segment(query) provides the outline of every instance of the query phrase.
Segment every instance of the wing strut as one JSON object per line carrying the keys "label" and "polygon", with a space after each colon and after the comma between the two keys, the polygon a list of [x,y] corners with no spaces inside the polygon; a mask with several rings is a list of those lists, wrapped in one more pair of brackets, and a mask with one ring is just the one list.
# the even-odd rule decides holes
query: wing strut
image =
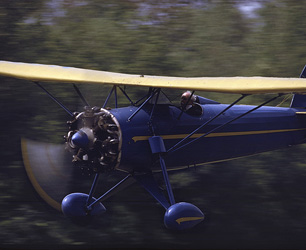
{"label": "wing strut", "polygon": [[115,104],[115,108],[118,108],[118,103],[117,90],[117,86],[114,86],[114,90]]}
{"label": "wing strut", "polygon": [[[106,99],[102,108],[105,108],[113,92],[116,88],[116,86],[114,85],[108,95]],[[115,93],[116,95],[116,92]]]}
{"label": "wing strut", "polygon": [[152,108],[149,119],[149,126],[153,135],[155,135],[155,130],[153,124],[153,116],[155,109],[156,105],[157,105],[161,89],[157,89],[157,95],[155,100],[154,105]]}
{"label": "wing strut", "polygon": [[123,89],[119,86],[114,85],[108,95],[102,108],[105,108],[113,92],[114,92],[115,100],[115,108],[119,107],[118,106],[118,101],[117,86],[121,91],[128,100],[133,107],[135,105],[124,89]]}
{"label": "wing strut", "polygon": [[33,82],[38,86],[53,100],[60,106],[72,117],[74,117],[74,114],[63,104],[48,91],[38,82]]}
{"label": "wing strut", "polygon": [[128,121],[132,121],[131,120],[143,107],[146,103],[148,103],[159,90],[158,88],[157,90],[153,90],[150,95],[138,108],[128,119]]}
{"label": "wing strut", "polygon": [[122,89],[119,85],[119,88],[121,91],[125,96],[128,100],[132,106],[136,105],[134,103],[130,98],[124,89]]}
{"label": "wing strut", "polygon": [[176,151],[175,148],[176,148],[186,140],[189,138],[198,131],[209,124],[225,112],[233,106],[243,99],[249,95],[244,94],[246,95],[243,95],[227,107],[215,116],[203,124],[187,136],[180,141],[167,151],[167,153],[171,152]]}
{"label": "wing strut", "polygon": [[84,97],[80,90],[79,89],[74,83],[73,86],[79,96],[83,102],[85,106],[86,106],[90,107],[89,103],[87,101]]}
{"label": "wing strut", "polygon": [[[174,147],[173,147],[166,152],[174,152],[185,147],[210,134],[237,120],[250,113],[253,112],[263,106],[273,101],[281,96],[285,95],[283,94],[278,94],[278,96],[276,96],[261,104],[250,110],[227,122],[213,129],[199,137],[194,139],[191,141],[181,146],[174,149]],[[186,139],[185,138],[188,138],[197,131],[199,128],[195,131],[191,133],[193,134],[189,135],[183,139],[182,140],[182,141]],[[203,125],[200,126],[204,126],[206,123]],[[222,114],[224,112],[223,110]],[[219,116],[219,115],[220,114],[216,115]]]}

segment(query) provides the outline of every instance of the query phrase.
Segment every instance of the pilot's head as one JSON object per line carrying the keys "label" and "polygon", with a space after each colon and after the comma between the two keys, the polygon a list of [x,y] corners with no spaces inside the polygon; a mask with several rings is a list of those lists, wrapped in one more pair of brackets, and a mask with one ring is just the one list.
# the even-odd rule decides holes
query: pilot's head
{"label": "pilot's head", "polygon": [[[195,102],[196,98],[195,94],[194,96],[193,94],[190,100],[189,99],[192,93],[189,91],[187,91],[183,93],[181,97],[181,103],[182,107],[183,105],[190,105],[194,104],[192,103]],[[188,99],[189,100],[188,104],[187,103]]]}

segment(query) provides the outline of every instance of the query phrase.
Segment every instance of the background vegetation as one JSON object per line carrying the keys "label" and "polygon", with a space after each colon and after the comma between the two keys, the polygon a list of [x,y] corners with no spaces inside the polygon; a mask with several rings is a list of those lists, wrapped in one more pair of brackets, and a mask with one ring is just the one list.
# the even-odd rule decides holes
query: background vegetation
{"label": "background vegetation", "polygon": [[[306,180],[305,147],[301,146],[225,163],[211,165],[191,171],[171,175],[176,200],[192,202],[206,213],[206,221],[188,232],[172,232],[163,227],[163,209],[139,187],[134,186],[105,203],[109,211],[93,225],[83,227],[77,226],[49,207],[36,195],[25,174],[20,151],[20,137],[27,137],[46,141],[61,142],[66,128],[65,122],[68,118],[64,112],[31,83],[2,77],[0,87],[0,155],[0,243],[1,247],[47,249],[56,247],[69,248],[186,248],[248,248],[305,248],[306,218]],[[0,59],[5,60],[54,64],[128,73],[182,76],[263,76],[298,77],[306,61],[306,37],[305,0],[263,0],[259,1],[235,0],[197,0],[191,1],[157,0],[120,0],[112,1],[90,0],[0,0]],[[81,106],[70,85],[52,84],[47,87],[73,111]],[[79,86],[93,105],[103,105],[108,88],[89,86]],[[225,103],[235,99],[232,95],[201,94]],[[255,103],[266,96],[255,96],[245,101]],[[134,97],[141,90],[131,90]],[[179,91],[172,94],[177,97]]]}

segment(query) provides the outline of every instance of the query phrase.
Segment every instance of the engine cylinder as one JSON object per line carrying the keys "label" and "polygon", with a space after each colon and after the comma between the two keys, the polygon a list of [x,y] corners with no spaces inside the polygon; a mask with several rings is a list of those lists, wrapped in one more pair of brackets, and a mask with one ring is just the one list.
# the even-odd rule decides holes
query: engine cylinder
{"label": "engine cylinder", "polygon": [[114,116],[107,110],[94,107],[93,108],[85,107],[85,111],[76,115],[74,120],[67,122],[69,126],[69,131],[66,140],[66,148],[73,153],[73,161],[83,172],[83,174],[88,174],[112,170],[119,164],[120,160],[122,139],[121,130],[118,122]]}

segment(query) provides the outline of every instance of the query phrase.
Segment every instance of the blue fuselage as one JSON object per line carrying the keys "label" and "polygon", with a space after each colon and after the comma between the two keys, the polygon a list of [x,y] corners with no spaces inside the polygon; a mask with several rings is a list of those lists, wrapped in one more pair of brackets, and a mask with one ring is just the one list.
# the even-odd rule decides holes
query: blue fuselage
{"label": "blue fuselage", "polygon": [[[168,170],[172,170],[195,165],[212,162],[221,161],[286,147],[302,143],[305,141],[306,129],[306,115],[302,114],[298,115],[295,113],[302,110],[291,108],[271,107],[265,106],[219,129],[189,145],[178,150],[164,155]],[[155,170],[159,170],[160,168],[155,156],[152,155],[148,140],[153,134],[149,124],[152,105],[148,105],[141,109],[129,122],[128,119],[137,108],[132,106],[123,108],[113,109],[111,112],[119,122],[122,134],[122,147],[120,164],[117,169],[129,172],[138,171]],[[173,146],[200,126],[226,108],[229,105],[221,104],[206,104],[202,106],[204,113],[200,116],[192,116],[185,113],[178,119],[181,112],[179,108],[169,105],[156,105],[151,121],[155,135],[160,135],[163,139],[167,150]],[[212,122],[195,133],[187,142],[199,137],[206,133],[254,108],[256,106],[239,105],[235,105]]]}

